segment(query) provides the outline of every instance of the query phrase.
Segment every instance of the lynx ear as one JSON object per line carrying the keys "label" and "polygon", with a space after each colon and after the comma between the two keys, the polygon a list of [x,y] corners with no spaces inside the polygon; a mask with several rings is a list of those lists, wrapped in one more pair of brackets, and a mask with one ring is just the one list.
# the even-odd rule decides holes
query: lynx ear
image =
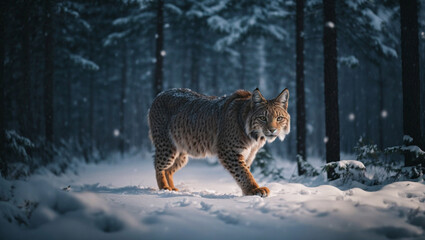
{"label": "lynx ear", "polygon": [[258,88],[257,88],[253,91],[252,96],[252,100],[254,104],[258,104],[259,103],[267,101],[265,99],[260,92]]}
{"label": "lynx ear", "polygon": [[276,97],[275,101],[279,102],[283,104],[285,108],[288,108],[289,92],[290,91],[286,88]]}

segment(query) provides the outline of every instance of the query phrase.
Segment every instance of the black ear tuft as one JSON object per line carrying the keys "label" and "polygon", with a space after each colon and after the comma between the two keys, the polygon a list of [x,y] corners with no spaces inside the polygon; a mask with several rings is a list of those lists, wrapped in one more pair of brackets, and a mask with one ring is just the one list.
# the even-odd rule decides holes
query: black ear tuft
{"label": "black ear tuft", "polygon": [[282,103],[284,106],[285,107],[287,108],[288,106],[289,95],[289,91],[286,87],[276,98],[275,101]]}
{"label": "black ear tuft", "polygon": [[258,88],[257,88],[253,91],[252,95],[252,99],[253,103],[257,104],[263,102],[265,102],[266,101],[260,92]]}

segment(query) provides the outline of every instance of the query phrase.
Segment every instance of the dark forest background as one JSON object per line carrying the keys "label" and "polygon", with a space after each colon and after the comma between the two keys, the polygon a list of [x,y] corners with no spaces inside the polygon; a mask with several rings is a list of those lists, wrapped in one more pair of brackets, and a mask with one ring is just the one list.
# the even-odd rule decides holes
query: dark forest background
{"label": "dark forest background", "polygon": [[[324,28],[336,29],[337,54],[336,58],[338,91],[340,152],[352,154],[360,138],[381,148],[403,144],[403,94],[400,2],[392,0],[372,1],[348,0],[334,1],[335,22],[323,20],[327,1],[309,0],[304,1],[284,0],[271,1],[237,0],[160,0],[156,1],[106,0],[15,0],[2,0],[1,5],[1,71],[2,133],[2,141],[22,141],[22,145],[29,144],[33,150],[26,152],[50,160],[65,157],[58,152],[67,151],[66,158],[83,157],[87,161],[103,159],[111,153],[151,149],[147,123],[147,111],[155,95],[163,89],[185,87],[209,95],[230,94],[238,89],[254,90],[258,86],[265,98],[273,98],[285,88],[290,90],[289,111],[292,123],[291,133],[284,142],[274,142],[270,148],[274,155],[296,161],[297,152],[296,63],[297,40],[303,40],[303,80],[305,95],[305,155],[325,159],[327,136],[325,129]],[[419,64],[420,99],[413,100],[419,111],[418,146],[425,140],[425,11],[424,1],[405,1],[417,6]],[[296,38],[297,22],[302,11],[303,27]],[[299,2],[305,3],[296,13]]]}

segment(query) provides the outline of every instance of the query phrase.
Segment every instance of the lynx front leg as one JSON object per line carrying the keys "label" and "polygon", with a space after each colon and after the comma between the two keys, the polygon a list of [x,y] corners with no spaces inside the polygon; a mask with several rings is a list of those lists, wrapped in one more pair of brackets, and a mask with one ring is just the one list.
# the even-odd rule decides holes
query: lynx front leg
{"label": "lynx front leg", "polygon": [[188,157],[186,153],[180,153],[178,157],[176,159],[174,163],[170,168],[165,171],[165,175],[169,186],[173,191],[178,191],[178,189],[174,186],[173,177],[174,173],[186,165],[188,161]]}
{"label": "lynx front leg", "polygon": [[167,190],[174,190],[169,185],[166,176],[166,172],[165,170],[171,167],[174,163],[177,153],[176,154],[176,149],[170,144],[171,145],[161,144],[163,145],[156,146],[155,159],[155,166],[157,183],[160,190],[162,189]]}
{"label": "lynx front leg", "polygon": [[233,153],[225,153],[223,154],[219,154],[219,158],[224,167],[228,170],[241,188],[244,195],[258,195],[262,197],[265,197],[269,195],[270,191],[267,187],[259,187],[252,175],[241,154]]}

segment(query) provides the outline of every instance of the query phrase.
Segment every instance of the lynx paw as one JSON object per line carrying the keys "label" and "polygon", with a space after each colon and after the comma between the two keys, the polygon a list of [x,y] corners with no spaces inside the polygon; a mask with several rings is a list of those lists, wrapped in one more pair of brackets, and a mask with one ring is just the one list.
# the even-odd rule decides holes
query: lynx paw
{"label": "lynx paw", "polygon": [[254,189],[253,189],[246,195],[257,195],[263,197],[267,197],[269,195],[270,191],[267,187],[259,187]]}
{"label": "lynx paw", "polygon": [[177,191],[179,191],[179,189],[174,187],[173,188],[171,187],[164,187],[159,190],[162,190]]}
{"label": "lynx paw", "polygon": [[172,191],[174,190],[170,187],[166,186],[164,187],[163,187],[159,190],[167,190]]}

